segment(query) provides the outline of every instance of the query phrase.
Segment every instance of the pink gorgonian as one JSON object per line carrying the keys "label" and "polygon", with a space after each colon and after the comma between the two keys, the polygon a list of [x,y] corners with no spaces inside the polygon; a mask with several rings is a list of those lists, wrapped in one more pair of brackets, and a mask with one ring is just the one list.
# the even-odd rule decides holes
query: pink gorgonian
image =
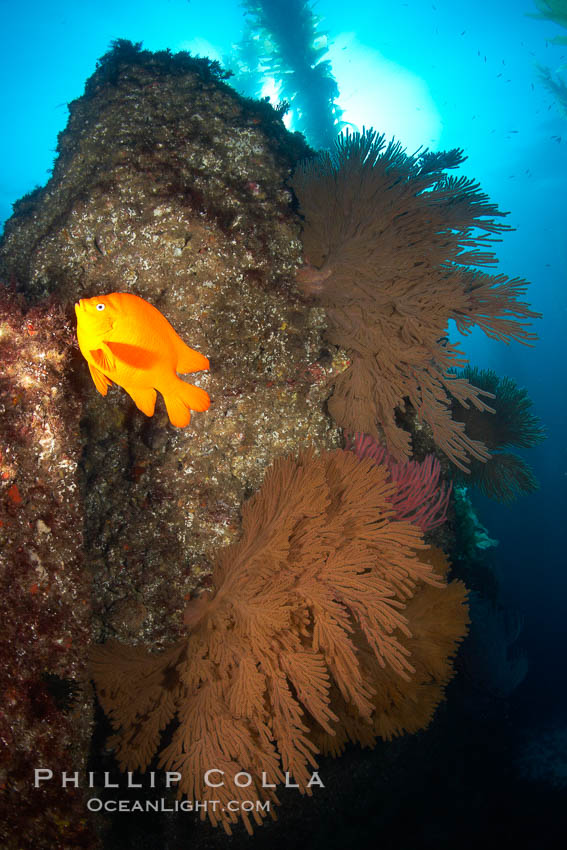
{"label": "pink gorgonian", "polygon": [[354,435],[346,435],[346,449],[355,453],[360,459],[371,458],[378,465],[384,465],[388,468],[392,482],[396,484],[397,489],[391,500],[397,519],[412,522],[424,532],[430,531],[444,523],[447,517],[447,511],[452,484],[439,481],[441,469],[439,460],[433,455],[428,455],[422,462],[412,461],[400,463],[395,461],[384,446],[378,443],[372,436],[357,431]]}

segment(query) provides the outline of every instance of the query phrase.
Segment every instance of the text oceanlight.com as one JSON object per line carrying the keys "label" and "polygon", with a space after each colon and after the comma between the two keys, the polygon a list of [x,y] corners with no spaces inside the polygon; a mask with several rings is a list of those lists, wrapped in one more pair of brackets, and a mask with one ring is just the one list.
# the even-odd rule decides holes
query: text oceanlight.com
{"label": "text oceanlight.com", "polygon": [[250,800],[239,801],[233,800],[223,803],[219,800],[198,801],[182,800],[176,800],[172,801],[162,798],[155,800],[138,801],[124,800],[103,800],[97,797],[87,799],[87,808],[92,812],[146,812],[170,813],[181,812],[214,812],[219,811],[270,812],[270,801]]}

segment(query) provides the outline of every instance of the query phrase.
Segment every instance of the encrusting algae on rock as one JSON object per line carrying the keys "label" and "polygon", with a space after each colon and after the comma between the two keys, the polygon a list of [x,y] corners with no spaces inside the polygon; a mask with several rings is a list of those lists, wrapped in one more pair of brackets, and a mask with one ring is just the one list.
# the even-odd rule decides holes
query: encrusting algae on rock
{"label": "encrusting algae on rock", "polygon": [[81,445],[79,422],[82,408],[68,367],[73,331],[56,300],[31,308],[0,281],[0,623],[0,846],[5,850],[55,847],[67,850],[96,847],[96,836],[85,814],[85,802],[81,789],[52,786],[34,787],[34,768],[48,767],[55,773],[70,769],[85,771],[92,728],[93,705],[86,673],[86,649],[90,640],[90,580],[82,548],[83,503],[79,496]]}
{"label": "encrusting algae on rock", "polygon": [[185,383],[177,377],[177,373],[184,374],[209,369],[209,359],[186,345],[160,311],[140,297],[130,293],[114,293],[81,300],[75,306],[77,321],[77,336],[80,349],[88,364],[96,389],[105,397],[112,382],[124,387],[140,410],[148,416],[154,416],[157,390],[163,395],[170,422],[177,427],[184,427],[189,424],[191,417],[190,410],[205,411],[211,403],[208,394],[200,388]]}
{"label": "encrusting algae on rock", "polygon": [[243,100],[220,79],[208,62],[184,55],[154,54],[122,44],[101,60],[82,97],[71,103],[69,125],[58,138],[59,152],[49,184],[18,205],[0,244],[0,267],[32,301],[51,291],[69,315],[78,300],[113,291],[136,294],[160,310],[183,340],[210,358],[210,370],[200,373],[198,382],[214,401],[206,415],[193,415],[188,428],[172,428],[159,398],[152,418],[140,414],[126,392],[114,391],[103,398],[93,387],[82,357],[74,358],[74,379],[85,405],[82,419],[86,557],[92,571],[96,639],[145,640],[162,647],[179,635],[185,596],[206,581],[208,553],[236,538],[241,501],[258,487],[272,458],[310,444],[322,448],[336,448],[341,437],[322,409],[336,362],[322,344],[323,310],[306,309],[292,282],[301,257],[298,223],[285,182],[306,147],[286,131],[279,116],[267,105]]}

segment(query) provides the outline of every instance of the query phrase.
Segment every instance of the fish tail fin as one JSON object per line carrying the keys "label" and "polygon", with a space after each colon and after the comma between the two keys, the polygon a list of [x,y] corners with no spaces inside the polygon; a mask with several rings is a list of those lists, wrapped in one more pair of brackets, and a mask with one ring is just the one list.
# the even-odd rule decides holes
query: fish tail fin
{"label": "fish tail fin", "polygon": [[171,424],[177,427],[184,427],[189,424],[191,417],[190,410],[203,411],[207,410],[210,405],[210,399],[205,390],[177,379],[174,384],[163,393],[165,404]]}
{"label": "fish tail fin", "polygon": [[209,369],[209,361],[205,356],[189,347],[179,338],[177,349],[178,360],[176,370],[178,373],[183,374]]}

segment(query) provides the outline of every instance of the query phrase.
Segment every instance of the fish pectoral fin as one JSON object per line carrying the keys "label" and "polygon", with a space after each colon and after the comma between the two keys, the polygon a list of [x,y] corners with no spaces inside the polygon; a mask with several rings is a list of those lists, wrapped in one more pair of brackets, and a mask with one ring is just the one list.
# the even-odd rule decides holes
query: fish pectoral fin
{"label": "fish pectoral fin", "polygon": [[154,413],[156,400],[157,395],[155,389],[151,388],[135,389],[129,388],[125,388],[128,393],[138,408],[140,410],[146,415],[151,417]]}
{"label": "fish pectoral fin", "polygon": [[177,378],[168,389],[162,392],[171,424],[177,427],[184,427],[189,424],[191,417],[190,410],[203,411],[207,410],[210,405],[210,399],[207,393],[201,388],[188,384]]}
{"label": "fish pectoral fin", "polygon": [[102,343],[100,347],[95,350],[91,350],[89,353],[92,358],[101,371],[106,372],[115,370],[115,360],[114,356],[106,344]]}
{"label": "fish pectoral fin", "polygon": [[130,344],[110,341],[105,343],[111,354],[124,365],[140,369],[150,369],[155,365],[159,357],[158,353]]}
{"label": "fish pectoral fin", "polygon": [[90,373],[96,388],[102,396],[106,396],[108,388],[112,383],[109,378],[98,369],[90,363],[88,363]]}
{"label": "fish pectoral fin", "polygon": [[177,349],[178,360],[176,370],[178,373],[183,374],[209,369],[209,361],[205,356],[189,347],[180,339]]}

